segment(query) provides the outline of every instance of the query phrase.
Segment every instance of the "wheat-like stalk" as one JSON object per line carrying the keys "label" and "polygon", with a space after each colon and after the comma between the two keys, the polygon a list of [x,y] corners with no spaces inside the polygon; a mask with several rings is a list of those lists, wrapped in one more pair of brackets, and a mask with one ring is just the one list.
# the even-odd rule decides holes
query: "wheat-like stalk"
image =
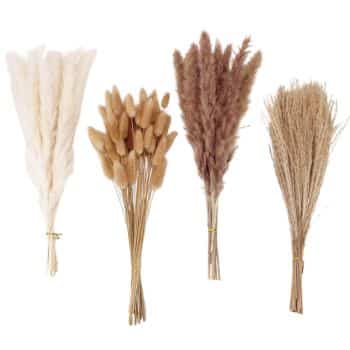
{"label": "wheat-like stalk", "polygon": [[271,139],[273,160],[277,178],[283,194],[287,209],[291,231],[293,262],[292,287],[291,292],[290,311],[303,313],[302,288],[302,273],[305,266],[303,261],[305,240],[308,232],[312,215],[318,198],[328,162],[331,144],[336,131],[334,101],[328,98],[326,92],[323,87],[316,83],[301,85],[295,83],[289,88],[281,87],[278,91],[276,96],[267,103],[267,109],[270,116],[269,129]]}
{"label": "wheat-like stalk", "polygon": [[29,52],[26,58],[14,53],[8,53],[7,59],[15,104],[25,140],[27,166],[31,180],[38,189],[41,209],[45,219],[49,243],[48,256],[48,266],[50,274],[54,275],[57,271],[57,263],[55,241],[60,237],[54,230],[55,214],[67,179],[73,169],[73,144],[74,136],[79,117],[84,90],[90,68],[95,56],[95,52],[79,50],[65,54],[57,52],[46,52],[42,47]]}
{"label": "wheat-like stalk", "polygon": [[141,259],[146,223],[154,191],[161,187],[165,175],[167,162],[166,155],[176,136],[176,132],[168,133],[171,120],[170,116],[163,110],[169,105],[169,94],[165,94],[160,104],[155,90],[150,96],[141,88],[138,105],[134,103],[132,96],[128,95],[122,100],[116,87],[113,87],[112,92],[106,91],[105,106],[100,106],[99,110],[107,132],[103,133],[93,128],[89,128],[89,137],[100,158],[104,173],[115,185],[123,207],[128,234],[132,268],[131,279],[131,291],[129,311],[129,324],[133,325],[145,320],[146,316],[145,304],[141,279]]}
{"label": "wheat-like stalk", "polygon": [[261,52],[256,52],[248,62],[247,58],[249,54],[249,38],[244,40],[241,47],[232,59],[232,45],[227,46],[224,51],[218,41],[213,51],[208,34],[204,32],[201,37],[199,45],[193,44],[185,56],[181,55],[179,51],[175,51],[174,56],[178,93],[188,140],[193,149],[199,175],[204,181],[207,200],[208,216],[208,279],[220,279],[219,259],[217,243],[217,229],[218,201],[219,195],[223,188],[223,178],[236,148],[237,132],[242,118],[248,107],[250,92],[258,69],[261,63]]}

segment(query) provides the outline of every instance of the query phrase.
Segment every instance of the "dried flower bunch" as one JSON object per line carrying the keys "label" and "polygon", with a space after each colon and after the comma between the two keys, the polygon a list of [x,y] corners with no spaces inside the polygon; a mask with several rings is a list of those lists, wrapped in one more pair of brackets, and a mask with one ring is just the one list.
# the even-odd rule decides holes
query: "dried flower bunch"
{"label": "dried flower bunch", "polygon": [[76,127],[79,119],[82,100],[89,71],[95,56],[95,51],[78,50],[64,54],[57,52],[45,52],[42,47],[29,52],[26,58],[14,53],[9,53],[7,59],[15,104],[25,138],[27,167],[30,177],[39,192],[41,209],[45,219],[48,239],[48,266],[50,274],[54,276],[57,271],[57,261],[55,243],[60,235],[54,231],[55,216],[66,180],[73,170],[73,144]]}
{"label": "dried flower bunch", "polygon": [[175,51],[174,56],[178,93],[188,140],[194,150],[194,154],[200,177],[204,180],[207,201],[208,217],[208,279],[220,279],[219,257],[217,243],[217,227],[218,201],[219,195],[223,188],[223,177],[233,156],[236,149],[237,132],[242,118],[248,108],[250,92],[258,69],[261,63],[262,56],[260,52],[255,53],[248,61],[250,39],[246,37],[236,55],[232,58],[232,45],[227,46],[224,51],[218,41],[213,51],[208,34],[203,32],[198,46],[194,43],[183,59],[179,51]]}
{"label": "dried flower bunch", "polygon": [[328,98],[326,92],[323,87],[316,83],[301,85],[295,83],[288,89],[284,87],[279,88],[277,95],[266,105],[270,117],[269,130],[271,139],[273,160],[276,173],[286,203],[291,231],[293,261],[292,284],[290,306],[290,311],[303,313],[302,288],[302,275],[304,267],[303,261],[305,240],[309,229],[311,219],[320,191],[326,170],[332,141],[336,130],[334,101]]}
{"label": "dried flower bunch", "polygon": [[112,92],[106,91],[105,106],[100,106],[99,110],[106,130],[105,134],[89,127],[89,137],[100,158],[105,176],[113,181],[116,186],[124,211],[128,234],[131,257],[132,272],[131,283],[131,293],[129,311],[129,324],[133,325],[145,320],[146,314],[141,278],[141,260],[146,222],[154,191],[161,187],[165,175],[167,164],[166,155],[177,136],[176,132],[167,133],[172,119],[164,110],[169,104],[169,94],[164,94],[160,104],[155,90],[149,97],[144,89],[140,91],[138,104],[134,103],[133,97],[129,94],[122,100],[116,87],[113,87]]}

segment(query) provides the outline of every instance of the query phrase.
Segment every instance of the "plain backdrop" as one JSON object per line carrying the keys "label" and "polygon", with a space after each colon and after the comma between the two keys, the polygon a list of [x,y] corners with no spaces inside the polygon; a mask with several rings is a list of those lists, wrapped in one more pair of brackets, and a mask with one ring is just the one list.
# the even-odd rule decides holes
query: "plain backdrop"
{"label": "plain backdrop", "polygon": [[[335,146],[306,244],[304,283],[304,316],[289,313],[289,298],[291,278],[291,252],[289,226],[285,208],[270,158],[265,105],[266,99],[275,93],[279,85],[298,79],[302,82],[316,80],[326,84],[329,94],[338,101],[338,122],[346,120],[350,114],[349,23],[347,1],[135,1],[1,1],[0,24],[0,270],[0,350],[141,349],[270,349],[349,349],[350,291],[349,151],[350,147],[350,128],[345,129]],[[198,41],[201,30],[208,30],[214,42],[217,38],[224,44],[233,43],[236,48],[247,34],[252,36],[252,50],[262,49],[263,63],[251,96],[251,103],[239,134],[239,148],[225,177],[225,187],[220,199],[219,236],[222,282],[207,281],[207,247],[206,214],[203,186],[197,174],[191,149],[186,140],[176,94],[172,55],[175,48],[185,52],[193,41]],[[56,229],[64,235],[58,243],[59,273],[52,279],[46,273],[46,238],[36,192],[26,172],[24,143],[12,98],[4,53],[10,50],[25,51],[42,43],[50,49],[68,50],[80,47],[97,49],[97,56],[89,77],[75,141],[75,169],[66,186],[57,215]],[[127,236],[121,210],[111,183],[103,176],[98,160],[87,138],[87,126],[102,127],[96,106],[103,101],[104,90],[115,83],[123,93],[137,93],[140,87],[171,93],[169,111],[173,118],[172,128],[180,133],[169,156],[169,166],[164,185],[154,199],[147,227],[143,259],[143,278],[148,320],[140,327],[129,327],[127,322],[130,270]]]}

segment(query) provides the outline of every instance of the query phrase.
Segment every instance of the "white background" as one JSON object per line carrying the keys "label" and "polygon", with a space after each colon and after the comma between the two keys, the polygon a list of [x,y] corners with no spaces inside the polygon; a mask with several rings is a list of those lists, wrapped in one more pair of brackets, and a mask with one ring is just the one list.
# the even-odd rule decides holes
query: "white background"
{"label": "white background", "polygon": [[[304,292],[304,316],[289,313],[289,297],[291,277],[291,261],[289,227],[285,209],[269,155],[264,102],[279,86],[297,78],[303,81],[312,79],[327,83],[328,92],[338,100],[338,120],[343,122],[350,114],[350,81],[349,18],[346,1],[162,1],[1,1],[0,24],[0,119],[0,346],[0,350],[141,349],[299,349],[349,349],[350,291],[349,153],[350,145],[350,128],[344,131],[334,150],[307,242],[305,255]],[[207,282],[207,248],[206,215],[203,187],[197,175],[192,152],[185,138],[175,87],[172,54],[175,47],[185,52],[193,41],[197,41],[203,28],[224,44],[232,42],[237,47],[246,35],[252,35],[253,48],[263,50],[263,62],[251,98],[251,104],[240,131],[239,148],[226,176],[220,204],[219,230],[222,282]],[[23,51],[44,43],[51,49],[96,48],[98,52],[88,82],[75,144],[75,171],[68,181],[57,215],[57,231],[65,234],[58,243],[59,273],[53,280],[46,274],[46,237],[35,190],[26,172],[23,139],[13,103],[5,61],[5,52],[13,49]],[[161,92],[170,91],[172,95],[169,111],[173,117],[173,128],[180,134],[169,156],[169,166],[164,185],[154,199],[144,246],[143,277],[148,316],[147,322],[140,327],[129,327],[127,321],[130,270],[127,237],[121,211],[111,184],[103,177],[98,160],[87,138],[87,126],[101,127],[96,105],[103,102],[104,90],[115,84],[124,92],[136,92],[142,86],[149,90],[156,88]]]}

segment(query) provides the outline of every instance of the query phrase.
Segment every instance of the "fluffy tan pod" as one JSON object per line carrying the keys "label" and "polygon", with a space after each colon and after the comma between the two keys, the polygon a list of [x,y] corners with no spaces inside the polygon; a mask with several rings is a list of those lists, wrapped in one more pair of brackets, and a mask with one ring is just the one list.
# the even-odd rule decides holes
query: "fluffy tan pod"
{"label": "fluffy tan pod", "polygon": [[116,86],[113,86],[112,91],[112,107],[113,111],[116,115],[120,115],[123,109],[122,102],[119,91]]}
{"label": "fluffy tan pod", "polygon": [[127,138],[128,134],[129,122],[129,118],[126,112],[123,112],[120,119],[119,127],[120,137],[124,139]]}
{"label": "fluffy tan pod", "polygon": [[128,94],[125,98],[124,103],[125,109],[127,113],[130,118],[134,118],[136,114],[136,110],[133,98],[131,94]]}
{"label": "fluffy tan pod", "polygon": [[111,125],[109,122],[106,126],[107,131],[111,139],[114,143],[116,143],[119,137],[118,126],[116,118]]}
{"label": "fluffy tan pod", "polygon": [[167,126],[170,125],[170,116],[164,112],[160,112],[157,117],[156,122],[155,120],[154,134],[158,137],[162,135],[166,130]]}
{"label": "fluffy tan pod", "polygon": [[152,98],[149,98],[146,102],[143,107],[142,112],[140,123],[140,126],[145,129],[146,128],[150,125],[152,117],[153,109],[153,102]]}
{"label": "fluffy tan pod", "polygon": [[135,133],[134,146],[134,148],[137,154],[140,155],[143,153],[144,145],[143,134],[141,130],[139,129],[137,129]]}
{"label": "fluffy tan pod", "polygon": [[152,164],[155,165],[159,165],[164,157],[166,153],[167,149],[167,137],[163,135],[159,141],[152,159]]}
{"label": "fluffy tan pod", "polygon": [[132,185],[133,184],[136,182],[137,171],[136,170],[136,163],[137,159],[136,158],[136,154],[135,150],[131,150],[133,151],[130,151],[127,158],[126,169],[127,173],[128,183]]}
{"label": "fluffy tan pod", "polygon": [[104,152],[105,150],[105,143],[106,135],[103,133],[91,127],[89,127],[88,130],[88,134],[91,142],[95,149],[99,152]]}
{"label": "fluffy tan pod", "polygon": [[117,153],[121,156],[125,156],[127,154],[127,150],[125,142],[123,139],[119,138],[116,142],[116,147]]}
{"label": "fluffy tan pod", "polygon": [[169,92],[168,94],[167,92],[162,98],[161,102],[161,106],[164,108],[167,108],[169,104],[170,96]]}
{"label": "fluffy tan pod", "polygon": [[125,169],[123,165],[122,165],[120,161],[117,160],[113,162],[113,177],[116,184],[122,189],[126,188],[128,184],[127,174]]}
{"label": "fluffy tan pod", "polygon": [[144,148],[148,151],[151,145],[153,136],[153,125],[150,125],[146,130],[144,136]]}
{"label": "fluffy tan pod", "polygon": [[153,135],[152,140],[152,141],[148,150],[147,151],[151,154],[153,154],[156,148],[156,139]]}
{"label": "fluffy tan pod", "polygon": [[109,157],[113,160],[117,159],[118,157],[115,146],[109,135],[107,134],[105,138],[105,149]]}
{"label": "fluffy tan pod", "polygon": [[110,92],[106,90],[105,95],[106,112],[108,124],[113,124],[115,118],[112,107],[112,96]]}
{"label": "fluffy tan pod", "polygon": [[164,135],[168,134],[169,129],[171,124],[171,118],[168,114],[169,117],[165,125],[163,132]]}
{"label": "fluffy tan pod", "polygon": [[163,182],[166,170],[167,165],[167,161],[165,157],[163,157],[161,161],[158,165],[154,167],[151,177],[151,184],[154,190],[160,188]]}
{"label": "fluffy tan pod", "polygon": [[137,108],[135,119],[136,126],[137,124],[140,128],[141,127],[142,111],[140,104]]}
{"label": "fluffy tan pod", "polygon": [[106,177],[112,180],[113,178],[113,164],[111,160],[106,157],[106,155],[100,152],[98,152],[98,153],[101,163],[103,171]]}
{"label": "fluffy tan pod", "polygon": [[147,94],[144,88],[141,88],[139,94],[139,104],[142,105],[147,101]]}
{"label": "fluffy tan pod", "polygon": [[105,124],[106,124],[107,120],[107,112],[105,107],[100,105],[98,108],[100,114]]}
{"label": "fluffy tan pod", "polygon": [[174,141],[178,134],[176,131],[175,131],[171,132],[171,133],[167,135],[167,145],[166,152],[170,149]]}
{"label": "fluffy tan pod", "polygon": [[155,89],[152,93],[151,97],[153,102],[153,113],[157,115],[160,111],[160,106],[158,97],[157,92]]}
{"label": "fluffy tan pod", "polygon": [[105,148],[107,152],[109,152],[113,150],[114,149],[114,145],[108,133],[107,132],[105,139]]}

